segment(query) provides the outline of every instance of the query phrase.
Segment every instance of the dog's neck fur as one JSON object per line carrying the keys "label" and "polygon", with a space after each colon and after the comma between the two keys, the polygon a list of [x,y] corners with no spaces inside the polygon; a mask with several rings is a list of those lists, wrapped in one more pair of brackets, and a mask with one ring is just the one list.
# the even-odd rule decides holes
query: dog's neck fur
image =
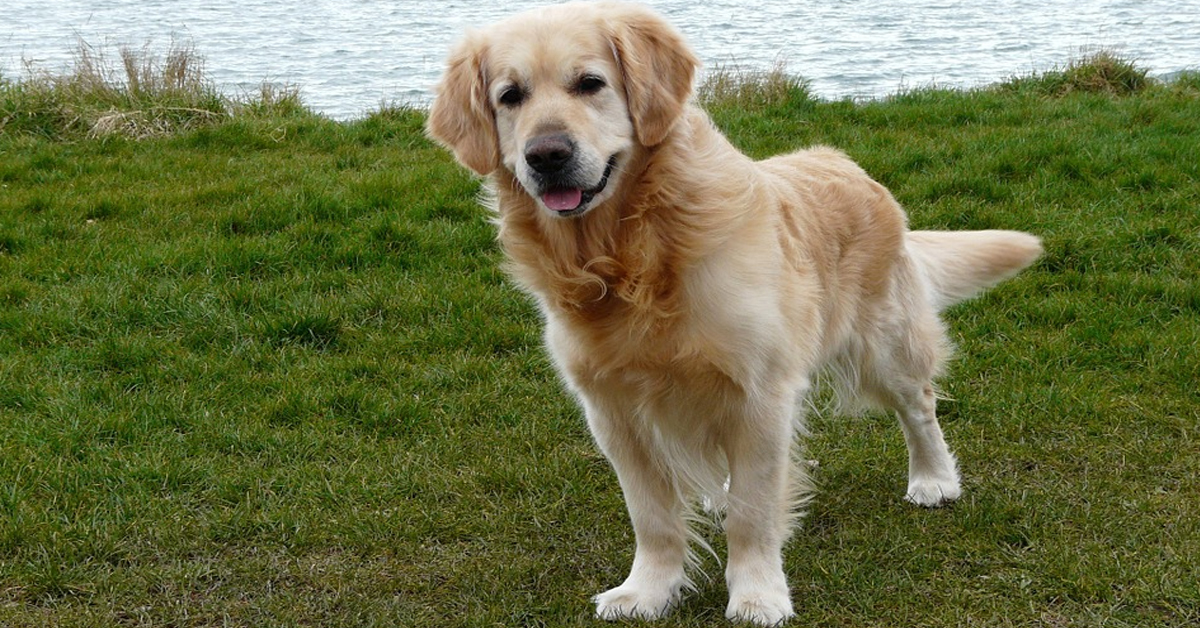
{"label": "dog's neck fur", "polygon": [[724,140],[701,111],[690,107],[666,139],[655,147],[638,147],[627,165],[614,196],[581,217],[564,219],[547,214],[525,191],[512,174],[503,168],[493,174],[492,183],[499,211],[500,241],[510,261],[510,270],[517,280],[556,312],[594,322],[621,310],[659,322],[677,316],[681,309],[682,276],[685,269],[720,245],[735,228],[738,218],[729,214],[727,208],[748,206],[715,195],[695,173],[734,168],[739,164],[709,163],[715,156],[706,147]]}

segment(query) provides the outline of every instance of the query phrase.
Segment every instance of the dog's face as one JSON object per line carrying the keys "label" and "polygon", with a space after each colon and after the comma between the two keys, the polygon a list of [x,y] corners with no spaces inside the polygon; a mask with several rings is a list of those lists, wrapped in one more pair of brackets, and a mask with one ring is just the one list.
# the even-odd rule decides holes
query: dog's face
{"label": "dog's face", "polygon": [[639,148],[660,144],[683,111],[697,63],[676,32],[654,14],[636,5],[601,3],[573,3],[534,10],[465,37],[451,55],[429,116],[429,135],[451,149],[462,164],[481,174],[507,169],[542,210],[559,217],[579,216],[610,199],[626,177],[625,167]]}
{"label": "dog's face", "polygon": [[589,28],[577,33],[554,25],[539,36],[530,32],[527,23],[508,23],[508,32],[498,28],[487,61],[489,105],[494,113],[501,164],[514,174],[528,194],[539,201],[542,207],[561,216],[579,215],[607,199],[615,188],[623,165],[634,148],[634,127],[629,117],[620,69],[604,35]]}

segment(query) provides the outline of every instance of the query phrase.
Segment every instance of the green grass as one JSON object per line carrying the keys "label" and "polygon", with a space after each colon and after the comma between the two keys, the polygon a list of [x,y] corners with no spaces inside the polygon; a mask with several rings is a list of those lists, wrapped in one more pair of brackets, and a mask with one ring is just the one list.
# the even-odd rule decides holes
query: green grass
{"label": "green grass", "polygon": [[[474,180],[422,137],[423,112],[387,108],[355,122],[338,123],[310,114],[292,96],[221,105],[167,132],[99,134],[61,114],[71,97],[76,110],[126,110],[31,80],[0,84],[0,385],[0,626],[596,626],[589,596],[622,580],[633,550],[619,487],[542,352],[536,311],[499,272],[500,255]],[[1060,90],[1049,75],[970,92],[918,90],[871,103],[817,101],[795,80],[779,74],[786,87],[707,100],[717,122],[740,147],[758,157],[815,143],[839,145],[894,191],[918,228],[1018,228],[1043,235],[1048,253],[1033,269],[947,317],[961,352],[944,384],[943,425],[964,469],[966,496],[953,507],[928,512],[902,503],[906,459],[901,434],[890,417],[813,417],[808,456],[818,461],[819,493],[785,555],[800,626],[1181,626],[1200,620],[1200,281],[1200,91],[1195,77],[1128,90]],[[704,556],[707,581],[661,626],[724,626],[722,566]],[[110,80],[101,86],[125,100],[131,89]],[[168,108],[153,98],[127,110]]]}

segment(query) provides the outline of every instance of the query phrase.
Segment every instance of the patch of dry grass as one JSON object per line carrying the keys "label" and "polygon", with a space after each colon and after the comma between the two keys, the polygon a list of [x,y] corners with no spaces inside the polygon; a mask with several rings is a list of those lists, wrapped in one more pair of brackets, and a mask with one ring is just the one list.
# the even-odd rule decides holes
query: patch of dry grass
{"label": "patch of dry grass", "polygon": [[138,48],[122,46],[112,56],[108,50],[80,41],[75,51],[73,64],[67,73],[53,74],[27,65],[26,76],[17,81],[0,79],[0,132],[26,133],[54,139],[76,137],[100,138],[118,136],[140,139],[170,135],[240,115],[270,115],[275,111],[294,112],[302,107],[298,89],[263,83],[259,93],[235,100],[221,94],[205,73],[204,62],[192,45],[174,42],[162,53],[145,46]]}
{"label": "patch of dry grass", "polygon": [[770,70],[750,70],[734,66],[720,66],[706,73],[703,81],[697,91],[698,102],[705,107],[732,107],[755,108],[769,107],[797,100],[806,100],[811,98],[809,82],[801,77],[788,73],[785,64],[779,62]]}

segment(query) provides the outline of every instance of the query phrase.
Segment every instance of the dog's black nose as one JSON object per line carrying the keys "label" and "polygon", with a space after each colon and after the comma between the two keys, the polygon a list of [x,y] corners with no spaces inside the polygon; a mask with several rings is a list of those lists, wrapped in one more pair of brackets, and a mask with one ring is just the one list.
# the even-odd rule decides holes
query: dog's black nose
{"label": "dog's black nose", "polygon": [[574,144],[566,134],[552,134],[536,137],[527,143],[525,153],[525,160],[532,169],[541,174],[548,174],[560,172],[573,156],[574,150]]}

